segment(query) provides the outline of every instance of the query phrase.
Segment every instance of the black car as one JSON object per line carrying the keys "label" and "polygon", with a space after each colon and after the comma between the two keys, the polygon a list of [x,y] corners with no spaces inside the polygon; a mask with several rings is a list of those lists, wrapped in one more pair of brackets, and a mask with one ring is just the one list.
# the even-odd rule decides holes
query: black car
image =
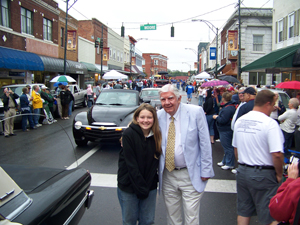
{"label": "black car", "polygon": [[13,165],[0,165],[0,224],[5,221],[15,222],[26,225],[53,224],[78,224],[85,210],[90,206],[94,192],[89,190],[91,182],[91,175],[87,170],[80,168],[70,170]]}
{"label": "black car", "polygon": [[132,120],[134,111],[139,107],[139,92],[134,90],[114,89],[103,89],[96,101],[94,105],[86,112],[82,112],[76,115],[73,122],[73,134],[75,142],[78,146],[82,146],[86,145],[89,140],[93,142],[117,140],[121,137],[123,132],[127,127],[131,120]]}

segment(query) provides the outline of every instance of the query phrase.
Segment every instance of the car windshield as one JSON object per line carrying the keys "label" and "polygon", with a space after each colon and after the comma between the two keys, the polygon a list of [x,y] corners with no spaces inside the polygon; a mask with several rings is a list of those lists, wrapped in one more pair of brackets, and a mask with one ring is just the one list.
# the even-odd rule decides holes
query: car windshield
{"label": "car windshield", "polygon": [[159,91],[157,90],[143,90],[141,94],[141,97],[152,96],[157,96],[158,98],[159,94]]}
{"label": "car windshield", "polygon": [[124,92],[102,92],[99,96],[96,101],[96,104],[103,105],[138,105],[138,101],[137,98],[136,93]]}

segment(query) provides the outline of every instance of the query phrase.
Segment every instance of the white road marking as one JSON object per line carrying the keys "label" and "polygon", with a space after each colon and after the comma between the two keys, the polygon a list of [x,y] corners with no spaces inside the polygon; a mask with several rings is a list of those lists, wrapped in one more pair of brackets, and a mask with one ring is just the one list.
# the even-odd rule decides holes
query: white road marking
{"label": "white road marking", "polygon": [[68,167],[67,166],[67,170],[73,169],[76,168],[86,160],[90,157],[96,152],[98,151],[99,147],[100,146],[97,146],[95,147],[84,155],[79,159]]}
{"label": "white road marking", "polygon": [[[213,179],[209,179],[207,185],[205,189],[205,192],[226,193],[236,193],[236,181],[234,180],[229,180]],[[115,174],[92,173],[91,173],[92,179],[92,181],[91,186],[98,187],[117,188],[117,175]]]}

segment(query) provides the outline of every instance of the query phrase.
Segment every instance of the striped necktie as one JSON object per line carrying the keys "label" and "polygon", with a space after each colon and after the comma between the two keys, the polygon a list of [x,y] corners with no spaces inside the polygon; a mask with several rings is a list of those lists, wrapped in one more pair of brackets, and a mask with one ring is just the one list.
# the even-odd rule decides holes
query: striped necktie
{"label": "striped necktie", "polygon": [[174,117],[172,116],[171,118],[172,120],[169,125],[168,135],[166,151],[166,160],[165,165],[169,172],[173,171],[175,167],[174,154],[175,156],[175,128]]}

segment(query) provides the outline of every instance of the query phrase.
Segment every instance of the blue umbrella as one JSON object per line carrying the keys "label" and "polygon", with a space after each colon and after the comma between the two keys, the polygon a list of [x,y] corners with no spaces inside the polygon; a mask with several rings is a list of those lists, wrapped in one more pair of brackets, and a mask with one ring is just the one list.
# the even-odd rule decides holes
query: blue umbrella
{"label": "blue umbrella", "polygon": [[56,82],[56,84],[55,82],[53,86],[56,87],[58,87],[58,84],[61,83],[61,84],[66,86],[67,84],[68,86],[68,82]]}

